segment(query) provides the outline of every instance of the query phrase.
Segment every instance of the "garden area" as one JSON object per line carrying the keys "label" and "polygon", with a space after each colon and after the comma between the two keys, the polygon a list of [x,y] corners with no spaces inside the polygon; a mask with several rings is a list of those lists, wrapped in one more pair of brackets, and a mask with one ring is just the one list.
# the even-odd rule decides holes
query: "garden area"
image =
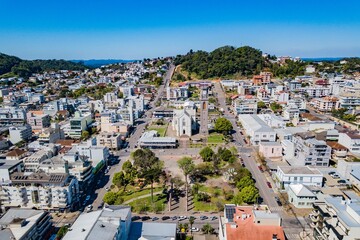
{"label": "garden area", "polygon": [[145,128],[149,131],[153,130],[157,131],[160,137],[164,137],[166,136],[166,132],[168,127],[168,123],[166,122],[162,119],[159,119],[155,121],[150,125],[146,127],[148,128]]}
{"label": "garden area", "polygon": [[[166,201],[166,197],[164,183],[166,179],[163,166],[163,162],[159,160],[151,150],[145,149],[138,149],[130,155],[133,160],[133,164],[129,161],[125,162],[122,167],[122,171],[115,173],[111,183],[113,183],[109,192],[104,195],[103,201],[108,204],[128,204],[132,207],[134,212],[147,211],[152,211],[156,212],[159,211],[161,205]],[[145,158],[148,161],[144,161]]]}
{"label": "garden area", "polygon": [[220,133],[212,133],[212,135],[211,133],[207,139],[207,143],[210,144],[221,144],[225,142],[224,135]]}

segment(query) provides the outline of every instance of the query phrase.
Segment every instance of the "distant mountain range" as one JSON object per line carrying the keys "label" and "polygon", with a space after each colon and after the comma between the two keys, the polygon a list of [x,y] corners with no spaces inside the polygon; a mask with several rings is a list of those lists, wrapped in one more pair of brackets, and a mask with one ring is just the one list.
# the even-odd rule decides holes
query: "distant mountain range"
{"label": "distant mountain range", "polygon": [[105,65],[113,64],[118,63],[126,63],[138,61],[139,60],[131,60],[113,59],[92,59],[88,60],[70,60],[71,62],[80,63],[81,63],[86,66],[91,67],[99,67]]}

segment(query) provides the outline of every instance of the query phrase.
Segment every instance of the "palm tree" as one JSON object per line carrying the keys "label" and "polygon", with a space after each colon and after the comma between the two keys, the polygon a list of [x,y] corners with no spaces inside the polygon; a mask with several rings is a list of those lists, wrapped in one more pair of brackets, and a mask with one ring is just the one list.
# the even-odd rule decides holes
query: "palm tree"
{"label": "palm tree", "polygon": [[184,157],[179,160],[178,161],[178,165],[179,167],[183,172],[185,178],[186,186],[185,185],[186,191],[186,211],[188,211],[188,175],[194,170],[195,166],[195,165],[191,157]]}
{"label": "palm tree", "polygon": [[213,234],[215,230],[208,222],[207,224],[203,225],[202,230],[204,234]]}
{"label": "palm tree", "polygon": [[192,227],[194,223],[195,218],[192,216],[190,216],[189,219],[190,228],[191,234],[192,236]]}

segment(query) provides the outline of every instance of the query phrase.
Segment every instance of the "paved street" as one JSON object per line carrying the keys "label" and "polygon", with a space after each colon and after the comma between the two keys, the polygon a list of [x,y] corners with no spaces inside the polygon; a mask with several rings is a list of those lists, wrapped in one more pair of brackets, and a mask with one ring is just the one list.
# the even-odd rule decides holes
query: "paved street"
{"label": "paved street", "polygon": [[[234,139],[237,144],[238,150],[242,159],[244,160],[245,167],[250,170],[256,182],[256,187],[259,189],[260,195],[263,199],[263,202],[268,205],[272,212],[277,212],[282,216],[283,227],[286,234],[291,239],[296,239],[301,229],[301,226],[296,218],[291,216],[284,212],[283,208],[278,205],[275,199],[275,194],[273,189],[267,186],[266,182],[271,180],[266,178],[265,174],[260,171],[255,160],[256,156],[255,147],[244,147],[244,136],[240,134],[240,131],[236,124],[236,120],[234,116],[227,110],[226,102],[226,98],[224,93],[220,85],[217,81],[215,84],[215,91],[217,94],[218,100],[220,107],[224,109],[224,117],[231,121],[234,130],[236,131],[233,135]],[[305,226],[305,222],[301,219],[299,220],[302,221],[302,225]]]}
{"label": "paved street", "polygon": [[96,187],[95,193],[90,198],[95,200],[91,203],[95,209],[100,205],[104,196],[107,191],[106,188],[110,188],[112,183],[111,181],[115,173],[120,171],[124,162],[129,158],[130,152],[134,149],[137,144],[138,140],[141,136],[147,123],[149,123],[151,119],[152,112],[156,109],[154,105],[160,98],[163,95],[165,86],[168,85],[171,77],[175,68],[172,64],[169,69],[165,75],[164,74],[163,83],[159,88],[157,94],[154,99],[150,104],[150,110],[145,113],[143,118],[138,119],[135,128],[128,139],[129,144],[129,148],[114,152],[115,156],[119,157],[119,163],[111,167],[108,173],[103,176],[100,180]]}

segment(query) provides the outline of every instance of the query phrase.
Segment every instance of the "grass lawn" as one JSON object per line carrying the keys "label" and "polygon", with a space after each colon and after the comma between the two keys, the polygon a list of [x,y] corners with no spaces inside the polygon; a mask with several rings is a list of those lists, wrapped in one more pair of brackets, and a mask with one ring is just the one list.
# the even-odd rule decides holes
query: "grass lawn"
{"label": "grass lawn", "polygon": [[136,200],[128,204],[132,207],[132,212],[140,213],[147,212],[153,212],[158,213],[164,211],[165,207],[166,209],[167,199],[166,194],[156,194],[158,195],[154,195],[154,200],[153,204],[151,201],[151,197],[148,197]]}
{"label": "grass lawn", "polygon": [[160,137],[164,137],[166,133],[167,127],[169,125],[165,124],[167,125],[162,125],[158,126],[152,125],[147,128],[148,131],[153,130],[157,131]]}
{"label": "grass lawn", "polygon": [[223,134],[213,133],[215,134],[211,134],[208,138],[207,141],[207,143],[212,144],[219,144],[224,143],[224,138]]}
{"label": "grass lawn", "polygon": [[224,204],[231,203],[231,200],[225,200],[225,197],[223,192],[221,188],[219,187],[211,187],[204,185],[203,185],[199,188],[199,192],[204,192],[210,195],[210,197],[211,195],[210,202],[197,201],[195,197],[194,200],[194,209],[195,211],[214,212],[222,211],[222,206],[223,208]]}
{"label": "grass lawn", "polygon": [[[146,195],[151,193],[151,189],[149,188],[144,188],[146,189],[137,190],[128,192],[123,194],[123,197],[124,201],[127,201],[131,199],[136,198],[141,196]],[[162,191],[164,189],[161,187],[156,187],[158,188],[154,188],[153,190],[154,194],[156,192]]]}

